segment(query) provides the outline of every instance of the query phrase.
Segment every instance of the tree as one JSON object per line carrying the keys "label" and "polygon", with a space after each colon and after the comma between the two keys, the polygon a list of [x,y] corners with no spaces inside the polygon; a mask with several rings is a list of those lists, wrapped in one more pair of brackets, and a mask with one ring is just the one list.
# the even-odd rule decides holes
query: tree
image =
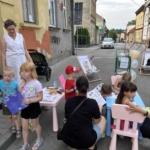
{"label": "tree", "polygon": [[119,34],[120,34],[125,30],[123,29],[116,29],[116,33]]}
{"label": "tree", "polygon": [[115,41],[116,41],[117,35],[116,31],[114,30],[116,29],[113,29],[109,30],[109,37],[113,39]]}
{"label": "tree", "polygon": [[85,45],[90,44],[90,36],[87,28],[78,28],[76,31],[74,38],[75,38],[75,42],[77,45],[77,30],[78,32],[78,45]]}
{"label": "tree", "polygon": [[131,20],[133,21],[129,21],[127,25],[127,26],[131,25],[135,25],[136,24],[136,20]]}

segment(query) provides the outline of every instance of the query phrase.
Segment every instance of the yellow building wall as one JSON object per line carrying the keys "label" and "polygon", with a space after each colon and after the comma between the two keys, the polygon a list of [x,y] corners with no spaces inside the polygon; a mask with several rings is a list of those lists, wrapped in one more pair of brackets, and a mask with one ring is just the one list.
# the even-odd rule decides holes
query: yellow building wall
{"label": "yellow building wall", "polygon": [[121,33],[120,38],[121,39],[125,39],[125,33]]}
{"label": "yellow building wall", "polygon": [[136,17],[136,29],[138,29],[143,28],[144,20],[144,12],[139,13]]}
{"label": "yellow building wall", "polygon": [[129,33],[129,37],[128,42],[133,42],[135,37],[135,32],[133,33]]}
{"label": "yellow building wall", "polygon": [[136,43],[141,43],[142,42],[142,38],[143,30],[141,29],[137,30],[136,29],[135,40]]}
{"label": "yellow building wall", "polygon": [[[35,49],[41,52],[44,50],[45,52],[46,50],[47,58],[51,58],[50,38],[50,35],[49,28],[48,28],[50,24],[49,19],[49,15],[48,0],[35,0],[36,18],[36,24],[26,23],[24,22],[23,15],[22,0],[0,0],[0,39],[6,32],[6,31],[3,26],[3,22],[8,19],[10,19],[14,20],[17,25],[16,30],[17,32],[21,33],[24,37],[26,43],[27,49]],[[1,69],[0,71],[1,73]]]}

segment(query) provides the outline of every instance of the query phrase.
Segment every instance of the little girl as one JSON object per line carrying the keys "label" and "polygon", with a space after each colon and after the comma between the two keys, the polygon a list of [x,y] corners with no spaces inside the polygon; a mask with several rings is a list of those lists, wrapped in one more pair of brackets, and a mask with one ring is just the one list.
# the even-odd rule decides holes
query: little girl
{"label": "little girl", "polygon": [[[130,101],[131,102],[135,96],[135,92],[137,91],[137,87],[134,83],[130,82],[124,82],[121,87],[120,92],[117,98],[116,103],[117,104],[121,104],[128,105]],[[120,127],[121,130],[125,129],[124,128],[124,120],[121,120]],[[112,127],[113,129],[113,126]]]}
{"label": "little girl", "polygon": [[[20,85],[21,92],[25,99],[23,101],[24,104],[28,104],[29,106],[21,111],[22,125],[22,131],[24,144],[23,144],[21,149],[19,150],[26,150],[29,148],[28,139],[28,132],[29,120],[30,118],[33,125],[35,128],[37,136],[37,139],[35,143],[32,148],[32,150],[38,150],[41,145],[43,141],[41,137],[41,127],[39,123],[39,116],[41,112],[39,101],[41,101],[43,97],[42,88],[42,87],[41,83],[37,80],[37,76],[34,64],[31,62],[27,62],[23,64],[22,64],[20,68],[20,73],[21,77],[23,80],[21,84]],[[24,87],[23,85],[24,83]]]}
{"label": "little girl", "polygon": [[114,88],[119,91],[120,91],[121,85],[126,81],[131,81],[132,79],[132,78],[130,73],[127,73],[123,74],[124,75],[120,78],[119,76],[114,84]]}

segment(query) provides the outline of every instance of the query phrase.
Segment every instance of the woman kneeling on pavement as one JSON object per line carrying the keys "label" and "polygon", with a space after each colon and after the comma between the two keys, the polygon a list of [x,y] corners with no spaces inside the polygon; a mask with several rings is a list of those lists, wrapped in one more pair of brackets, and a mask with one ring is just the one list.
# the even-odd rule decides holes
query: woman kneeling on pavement
{"label": "woman kneeling on pavement", "polygon": [[[102,115],[101,117],[100,109],[102,108],[100,108],[95,100],[88,98],[86,98],[87,92],[89,88],[89,83],[86,77],[82,76],[78,78],[76,83],[76,87],[78,91],[78,96],[73,97],[68,99],[65,105],[65,116],[68,120],[65,125],[63,129],[63,140],[68,146],[68,148],[73,149],[83,149],[96,150],[96,144],[97,142],[101,137],[105,130],[106,125],[106,121],[104,117]],[[82,101],[84,101],[76,111],[71,115],[71,114],[74,110]]]}

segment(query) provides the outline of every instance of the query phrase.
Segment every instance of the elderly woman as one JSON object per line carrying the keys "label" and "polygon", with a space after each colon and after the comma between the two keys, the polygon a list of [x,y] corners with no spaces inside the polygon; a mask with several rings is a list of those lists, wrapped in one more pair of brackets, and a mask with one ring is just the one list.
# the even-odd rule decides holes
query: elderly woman
{"label": "elderly woman", "polygon": [[16,25],[14,21],[9,19],[4,22],[4,26],[8,33],[3,36],[1,42],[2,60],[2,67],[9,66],[13,67],[15,71],[15,75],[14,79],[20,83],[20,79],[19,70],[21,65],[28,60],[31,61],[33,61],[32,60],[26,48],[25,43],[23,36],[15,31]]}
{"label": "elderly woman", "polygon": [[[70,149],[87,149],[96,150],[96,146],[95,145],[97,141],[98,141],[105,130],[106,122],[105,117],[101,116],[100,109],[97,103],[94,99],[91,99],[86,97],[88,89],[89,89],[89,84],[87,78],[83,76],[82,76],[77,79],[76,85],[79,95],[68,99],[65,105],[65,116],[67,120],[65,126],[64,124],[63,133],[63,141],[68,145]],[[83,102],[77,110],[71,115],[71,114],[81,102]]]}
{"label": "elderly woman", "polygon": [[149,112],[137,105],[134,105],[131,101],[129,104],[130,107],[126,109],[132,113],[137,112],[138,112],[142,114],[146,117],[143,123],[142,124],[141,129],[140,127],[141,134],[142,132],[143,137],[148,138],[150,138],[150,112]]}

